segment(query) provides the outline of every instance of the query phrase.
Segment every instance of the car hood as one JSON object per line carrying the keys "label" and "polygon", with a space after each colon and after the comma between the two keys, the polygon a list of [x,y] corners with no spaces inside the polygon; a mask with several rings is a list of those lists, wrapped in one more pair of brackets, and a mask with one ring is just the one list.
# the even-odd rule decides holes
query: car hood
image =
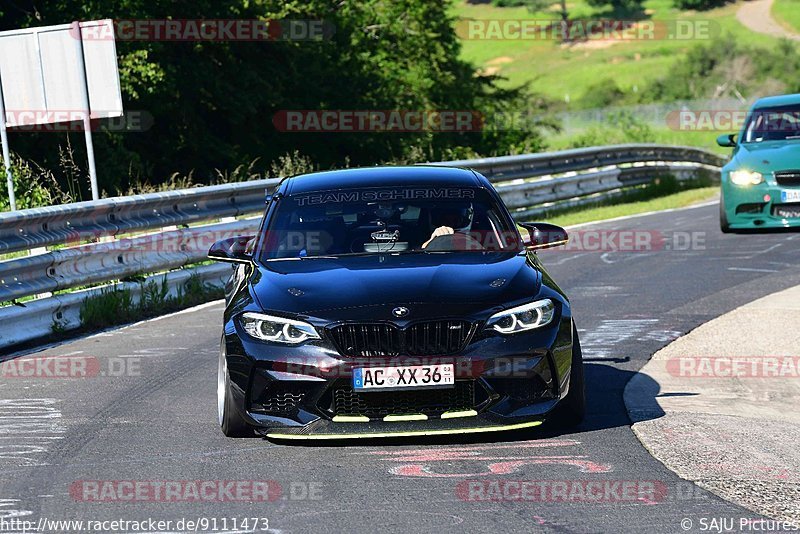
{"label": "car hood", "polygon": [[770,173],[776,170],[787,170],[800,168],[800,140],[798,141],[771,141],[740,145],[731,163],[731,168],[741,168],[766,174]]}
{"label": "car hood", "polygon": [[378,255],[350,256],[267,262],[256,270],[250,280],[253,293],[264,310],[307,316],[328,321],[343,320],[390,320],[392,308],[402,305],[410,309],[407,320],[447,316],[465,316],[533,297],[539,292],[541,273],[524,253],[471,253]]}

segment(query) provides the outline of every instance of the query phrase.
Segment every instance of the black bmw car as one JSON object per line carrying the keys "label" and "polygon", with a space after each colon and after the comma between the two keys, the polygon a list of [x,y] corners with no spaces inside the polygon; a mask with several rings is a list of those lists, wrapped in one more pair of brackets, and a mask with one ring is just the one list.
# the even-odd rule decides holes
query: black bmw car
{"label": "black bmw car", "polygon": [[285,178],[269,198],[258,235],[221,241],[208,252],[211,258],[237,264],[226,291],[227,302],[218,373],[218,414],[223,433],[233,438],[257,434],[276,439],[320,439],[478,433],[535,427],[551,417],[570,425],[581,421],[585,411],[583,361],[568,298],[542,267],[535,250],[567,243],[565,230],[545,223],[515,223],[489,180],[472,170],[430,166],[340,170]]}

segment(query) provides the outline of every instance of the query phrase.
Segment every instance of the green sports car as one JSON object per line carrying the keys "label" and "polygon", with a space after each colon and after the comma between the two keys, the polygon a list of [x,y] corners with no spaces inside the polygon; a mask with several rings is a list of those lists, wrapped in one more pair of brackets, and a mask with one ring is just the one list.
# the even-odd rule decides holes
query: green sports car
{"label": "green sports car", "polygon": [[751,229],[800,227],[800,94],[764,98],[757,101],[748,113],[740,134],[724,134],[716,140],[720,146],[734,148],[732,160],[723,167],[721,179],[720,226],[724,233]]}

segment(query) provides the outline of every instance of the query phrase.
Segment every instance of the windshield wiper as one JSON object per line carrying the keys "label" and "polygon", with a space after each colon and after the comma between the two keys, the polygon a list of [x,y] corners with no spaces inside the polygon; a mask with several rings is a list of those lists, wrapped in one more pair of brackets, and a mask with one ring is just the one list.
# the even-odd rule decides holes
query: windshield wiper
{"label": "windshield wiper", "polygon": [[274,258],[270,258],[264,261],[270,262],[273,261],[293,261],[309,259],[338,259],[340,256],[327,256],[321,255],[319,256],[304,256],[292,257]]}

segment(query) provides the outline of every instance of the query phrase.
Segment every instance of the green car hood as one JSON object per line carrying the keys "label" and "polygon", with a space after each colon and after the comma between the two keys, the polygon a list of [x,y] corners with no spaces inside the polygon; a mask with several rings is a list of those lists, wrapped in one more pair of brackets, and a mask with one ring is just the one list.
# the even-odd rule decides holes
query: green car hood
{"label": "green car hood", "polygon": [[800,140],[793,140],[789,141],[771,141],[739,145],[737,150],[730,164],[726,167],[730,169],[744,169],[759,172],[763,174],[768,174],[774,171],[800,169]]}

